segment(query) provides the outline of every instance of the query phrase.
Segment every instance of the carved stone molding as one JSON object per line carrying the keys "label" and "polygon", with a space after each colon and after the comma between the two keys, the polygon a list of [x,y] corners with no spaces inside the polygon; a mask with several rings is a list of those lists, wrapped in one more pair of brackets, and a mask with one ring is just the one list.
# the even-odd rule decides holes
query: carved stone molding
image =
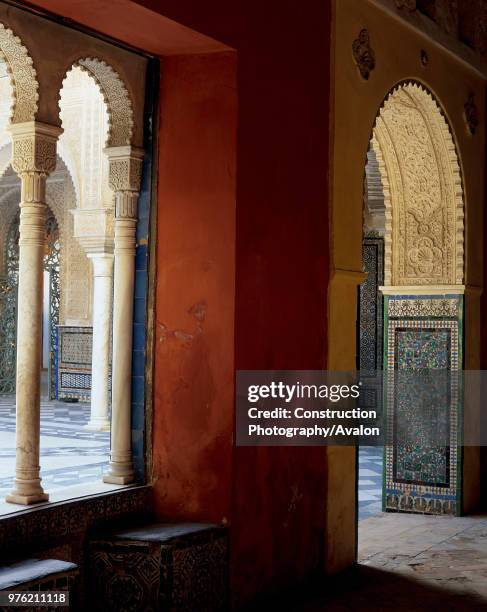
{"label": "carved stone molding", "polygon": [[33,66],[33,61],[27,50],[18,37],[8,28],[0,23],[0,49],[1,53],[5,59],[13,91],[14,99],[12,105],[10,118],[12,123],[16,124],[35,120],[38,108],[38,84],[36,72]]}
{"label": "carved stone molding", "polygon": [[352,46],[353,56],[356,64],[362,77],[367,81],[371,72],[375,67],[375,54],[370,44],[370,38],[368,30],[364,28],[360,32],[357,38],[353,42]]}
{"label": "carved stone molding", "polygon": [[458,285],[463,283],[464,271],[464,219],[463,194],[459,165],[454,143],[446,121],[433,97],[421,85],[409,83],[396,87],[386,100],[377,118],[372,141],[382,178],[385,208],[385,285]]}
{"label": "carved stone molding", "polygon": [[126,87],[124,83],[118,74],[111,66],[101,59],[95,58],[85,58],[77,61],[75,65],[78,66],[93,77],[98,85],[106,103],[109,117],[109,127],[106,147],[117,147],[130,145],[132,141],[133,130],[134,124],[132,103]]}
{"label": "carved stone molding", "polygon": [[472,92],[470,92],[467,100],[464,106],[464,117],[468,130],[471,135],[475,135],[479,122],[479,116],[478,109],[475,102],[475,94]]}

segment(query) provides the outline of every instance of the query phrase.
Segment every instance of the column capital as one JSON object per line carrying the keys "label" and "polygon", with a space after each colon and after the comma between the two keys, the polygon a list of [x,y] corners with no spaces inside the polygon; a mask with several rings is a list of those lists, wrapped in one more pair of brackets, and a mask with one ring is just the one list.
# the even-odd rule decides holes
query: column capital
{"label": "column capital", "polygon": [[61,127],[34,121],[15,124],[11,124],[8,129],[11,135],[13,144],[12,151],[12,166],[16,173],[20,175],[30,173],[41,174],[47,176],[56,168],[56,144],[59,136],[63,131]]}
{"label": "column capital", "polygon": [[143,149],[127,146],[122,146],[118,147],[106,147],[104,151],[109,161],[109,184],[114,193],[126,191],[137,192],[140,190],[140,186],[144,153]]}

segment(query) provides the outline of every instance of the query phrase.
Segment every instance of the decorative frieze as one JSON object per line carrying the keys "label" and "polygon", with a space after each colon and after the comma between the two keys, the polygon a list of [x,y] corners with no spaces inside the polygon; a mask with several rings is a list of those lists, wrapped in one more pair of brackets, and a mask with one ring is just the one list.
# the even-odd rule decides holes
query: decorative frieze
{"label": "decorative frieze", "polygon": [[390,317],[422,317],[426,316],[437,317],[454,317],[458,316],[459,302],[457,298],[421,298],[416,296],[408,299],[394,299],[390,298],[388,303],[389,307],[388,311]]}

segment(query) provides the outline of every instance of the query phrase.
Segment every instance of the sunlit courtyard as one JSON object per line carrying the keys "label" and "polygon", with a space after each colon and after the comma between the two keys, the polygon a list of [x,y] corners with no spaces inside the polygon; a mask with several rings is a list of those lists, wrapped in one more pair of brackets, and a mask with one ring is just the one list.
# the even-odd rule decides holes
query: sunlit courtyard
{"label": "sunlit courtyard", "polygon": [[[86,403],[69,403],[54,401],[41,400],[41,430],[40,447],[42,483],[51,493],[73,485],[99,482],[108,464],[109,440],[109,432],[96,432],[84,430],[84,426],[89,421],[90,405]],[[13,489],[15,469],[15,396],[0,396],[0,497],[4,497]]]}

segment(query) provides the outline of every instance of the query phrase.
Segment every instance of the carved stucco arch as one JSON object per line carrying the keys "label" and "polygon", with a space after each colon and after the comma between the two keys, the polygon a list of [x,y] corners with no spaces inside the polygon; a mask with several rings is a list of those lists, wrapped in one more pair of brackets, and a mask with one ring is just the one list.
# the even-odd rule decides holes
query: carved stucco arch
{"label": "carved stucco arch", "polygon": [[464,281],[464,202],[460,168],[453,137],[441,108],[429,91],[421,84],[409,82],[396,86],[386,98],[376,119],[371,144],[378,160],[384,193],[385,215],[385,247],[384,280],[386,286],[445,285],[461,285]]}
{"label": "carved stucco arch", "polygon": [[13,92],[13,97],[10,116],[11,123],[21,123],[35,120],[38,108],[38,84],[36,71],[33,65],[33,61],[30,55],[20,39],[11,30],[0,23],[0,54],[6,63],[11,85]]}
{"label": "carved stucco arch", "polygon": [[79,59],[72,64],[71,68],[78,67],[92,77],[99,88],[107,107],[108,117],[108,131],[106,147],[114,147],[131,145],[134,130],[133,107],[127,87],[119,75],[110,64],[98,58],[90,57]]}
{"label": "carved stucco arch", "polygon": [[[57,197],[57,184],[48,180],[46,190],[47,206],[56,219],[58,226],[61,251],[64,252],[69,242],[73,241],[72,216],[68,212],[76,207],[76,194],[73,179],[69,169],[58,153],[57,158],[57,168],[66,171],[63,183],[73,194],[72,198],[64,197],[64,193]],[[0,242],[2,271],[5,267],[5,243],[11,224],[19,210],[21,187],[20,180],[0,197],[0,214],[2,221],[0,228]],[[5,176],[11,173],[16,177],[11,165],[11,145],[9,144],[0,149],[0,181]],[[61,278],[63,280],[65,263],[63,257],[61,265]],[[5,160],[5,165],[1,162]]]}

